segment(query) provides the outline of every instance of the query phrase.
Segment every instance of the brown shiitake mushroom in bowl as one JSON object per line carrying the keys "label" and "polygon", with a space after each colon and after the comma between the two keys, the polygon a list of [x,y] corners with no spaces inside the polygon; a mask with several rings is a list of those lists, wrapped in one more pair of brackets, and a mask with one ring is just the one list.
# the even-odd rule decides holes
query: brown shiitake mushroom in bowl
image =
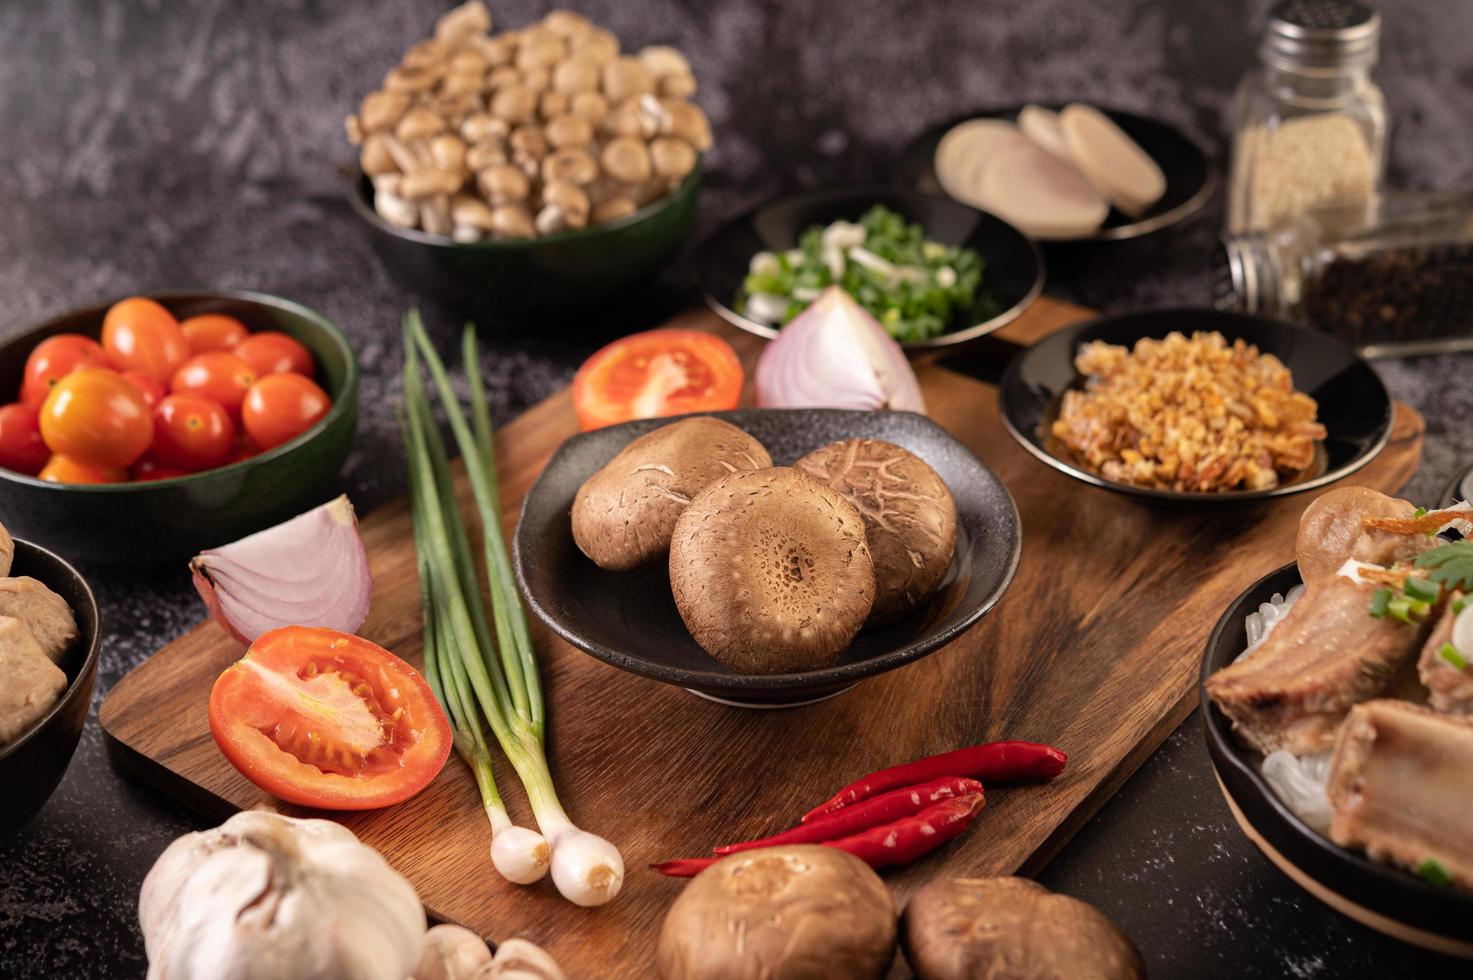
{"label": "brown shiitake mushroom in bowl", "polygon": [[559,10],[522,29],[491,34],[491,14],[480,0],[473,0],[440,17],[432,36],[414,44],[346,121],[347,135],[360,154],[349,199],[369,227],[375,249],[394,276],[426,296],[469,309],[526,310],[588,305],[617,294],[653,274],[675,252],[693,222],[703,152],[711,146],[710,121],[693,101],[696,82],[686,59],[671,47],[655,46],[624,54],[615,36],[571,11]]}

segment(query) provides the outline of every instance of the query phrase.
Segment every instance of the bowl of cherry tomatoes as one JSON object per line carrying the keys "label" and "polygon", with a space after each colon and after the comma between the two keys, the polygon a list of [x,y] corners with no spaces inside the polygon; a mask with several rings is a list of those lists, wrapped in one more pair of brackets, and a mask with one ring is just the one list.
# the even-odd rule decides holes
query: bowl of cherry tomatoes
{"label": "bowl of cherry tomatoes", "polygon": [[0,519],[18,535],[83,562],[142,563],[174,560],[284,521],[334,495],[356,426],[359,371],[353,351],[342,333],[326,318],[295,303],[262,294],[238,291],[173,291],[126,298],[65,313],[0,342]]}

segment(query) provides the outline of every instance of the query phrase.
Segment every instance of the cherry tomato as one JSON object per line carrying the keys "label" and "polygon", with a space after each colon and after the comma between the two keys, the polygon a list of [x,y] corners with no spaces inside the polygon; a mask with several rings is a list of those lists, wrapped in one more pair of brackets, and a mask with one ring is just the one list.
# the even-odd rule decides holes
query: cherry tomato
{"label": "cherry tomato", "polygon": [[144,371],[160,384],[167,385],[173,373],[190,354],[188,342],[172,314],[160,304],[147,298],[135,297],[121,301],[109,309],[104,319],[102,345],[112,363],[120,370],[138,369]]}
{"label": "cherry tomato", "polygon": [[188,471],[163,465],[150,453],[141,458],[129,468],[129,477],[136,482],[144,482],[175,478],[188,475]]}
{"label": "cherry tomato", "polygon": [[308,378],[295,372],[263,376],[249,389],[242,407],[242,417],[245,431],[263,451],[286,442],[307,431],[327,414],[332,402],[324,391]]}
{"label": "cherry tomato", "polygon": [[662,329],[631,335],[606,346],[587,360],[575,375],[572,392],[575,412],[584,431],[633,419],[736,408],[740,398],[744,372],[735,351],[724,340],[702,331]]}
{"label": "cherry tomato", "polygon": [[205,314],[184,319],[179,326],[194,354],[212,351],[231,351],[249,336],[249,332],[243,323],[236,318],[220,314]]}
{"label": "cherry tomato", "polygon": [[101,345],[91,338],[76,334],[61,334],[44,339],[33,349],[26,362],[20,396],[21,401],[39,408],[57,380],[81,367],[108,367],[107,356]]}
{"label": "cherry tomato", "polygon": [[129,477],[123,468],[98,467],[83,463],[62,455],[53,455],[39,474],[39,478],[46,482],[73,484],[125,483]]}
{"label": "cherry tomato", "polygon": [[294,372],[311,379],[315,374],[315,364],[312,356],[306,347],[292,337],[280,332],[265,331],[250,336],[232,351],[252,365],[259,379],[272,374]]}
{"label": "cherry tomato", "polygon": [[189,393],[207,397],[221,404],[235,421],[239,419],[241,406],[248,391],[258,378],[248,362],[232,353],[221,351],[212,351],[195,355],[181,365],[171,378],[170,389],[172,393]]}
{"label": "cherry tomato", "polygon": [[229,461],[231,463],[239,462],[253,457],[259,454],[262,450],[243,428],[238,432],[233,452]]}
{"label": "cherry tomato", "polygon": [[185,393],[169,395],[162,400],[154,414],[153,456],[161,466],[192,472],[214,468],[229,462],[235,445],[235,427],[224,408],[211,399],[199,395]]}
{"label": "cherry tomato", "polygon": [[121,376],[136,387],[150,409],[154,409],[167,393],[165,387],[153,379],[151,375],[143,371],[134,369],[121,372]]}
{"label": "cherry tomato", "polygon": [[[208,710],[211,731],[223,755],[249,780],[281,800],[313,807],[348,810],[372,809],[401,802],[423,790],[443,768],[452,745],[450,726],[423,677],[399,657],[360,637],[325,628],[290,626],[267,632],[256,639],[242,660],[223,671],[212,689]],[[208,605],[214,592],[196,580]]]}
{"label": "cherry tomato", "polygon": [[40,433],[38,410],[34,406],[22,403],[15,403],[0,407],[0,467],[31,476],[37,475],[47,463],[51,454]]}
{"label": "cherry tomato", "polygon": [[100,468],[123,468],[131,464],[148,449],[153,437],[153,421],[145,399],[135,386],[113,371],[99,368],[82,368],[58,380],[41,408],[39,423],[43,438],[52,452],[68,457],[78,463]]}

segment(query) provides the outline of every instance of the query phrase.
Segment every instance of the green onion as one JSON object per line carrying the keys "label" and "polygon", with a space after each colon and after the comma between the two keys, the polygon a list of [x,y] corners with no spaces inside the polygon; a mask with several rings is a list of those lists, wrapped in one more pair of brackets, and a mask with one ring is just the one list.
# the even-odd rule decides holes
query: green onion
{"label": "green onion", "polygon": [[[563,896],[580,905],[602,905],[619,893],[624,873],[622,857],[611,843],[572,824],[557,797],[544,749],[544,704],[530,632],[515,584],[501,522],[501,506],[492,430],[482,385],[473,327],[466,328],[462,346],[471,394],[473,423],[469,421],[416,310],[405,317],[404,411],[401,419],[410,469],[426,618],[427,672],[432,671],[436,692],[464,732],[473,759],[482,717],[521,780],[544,837],[505,822],[506,838],[514,838],[519,846],[498,861],[498,822],[483,787],[483,800],[493,818],[492,861],[511,881],[546,865],[548,847],[553,879]],[[422,357],[465,464],[482,531],[484,565],[492,614],[487,618],[466,529],[462,522],[445,444],[435,423],[420,367]]]}
{"label": "green onion", "polygon": [[1413,600],[1403,596],[1397,596],[1392,598],[1388,604],[1388,614],[1393,618],[1405,624],[1412,624],[1412,614]]}
{"label": "green onion", "polygon": [[1417,867],[1418,874],[1428,883],[1438,887],[1449,887],[1452,883],[1452,878],[1443,865],[1435,858],[1429,857],[1422,860]]}
{"label": "green onion", "polygon": [[1470,597],[1465,595],[1458,598],[1451,604],[1451,608],[1454,615],[1460,614],[1468,604]]}
{"label": "green onion", "polygon": [[1427,579],[1414,578],[1409,576],[1404,580],[1403,589],[1406,594],[1414,599],[1430,602],[1434,602],[1440,597],[1440,587]]}
{"label": "green onion", "polygon": [[1374,593],[1369,611],[1370,616],[1377,618],[1385,618],[1388,613],[1392,595],[1391,588],[1381,588]]}
{"label": "green onion", "polygon": [[1425,516],[1428,512],[1427,508],[1419,506],[1415,509],[1413,517],[1418,518]]}
{"label": "green onion", "polygon": [[1467,661],[1451,643],[1444,643],[1438,653],[1439,657],[1448,663],[1457,670],[1462,671],[1466,669],[1467,665]]}

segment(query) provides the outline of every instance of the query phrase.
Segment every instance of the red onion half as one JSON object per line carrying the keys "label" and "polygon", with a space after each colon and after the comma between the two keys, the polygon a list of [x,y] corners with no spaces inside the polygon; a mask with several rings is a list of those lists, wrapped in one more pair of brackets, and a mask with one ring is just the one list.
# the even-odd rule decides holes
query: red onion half
{"label": "red onion half", "polygon": [[925,405],[917,379],[902,349],[880,324],[843,289],[832,285],[786,326],[764,350],[757,365],[755,380],[758,406],[780,408],[827,407],[871,410],[886,409],[925,412]]}
{"label": "red onion half", "polygon": [[224,546],[202,552],[189,562],[195,585],[214,619],[231,635],[248,645],[266,631],[289,625],[320,626],[354,634],[368,615],[371,587],[369,564],[352,505],[346,494],[286,522]]}

